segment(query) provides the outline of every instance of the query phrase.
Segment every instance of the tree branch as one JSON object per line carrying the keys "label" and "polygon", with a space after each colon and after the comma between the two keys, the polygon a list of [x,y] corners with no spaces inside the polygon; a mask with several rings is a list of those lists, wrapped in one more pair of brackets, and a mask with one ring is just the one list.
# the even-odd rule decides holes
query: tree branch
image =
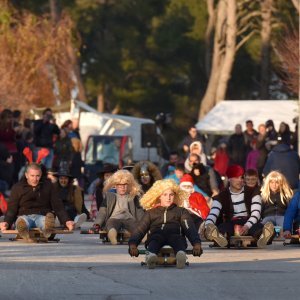
{"label": "tree branch", "polygon": [[235,49],[237,50],[235,51],[238,51],[242,45],[246,43],[255,33],[258,33],[257,30],[254,30],[252,31],[247,35],[241,39],[241,40],[237,45]]}

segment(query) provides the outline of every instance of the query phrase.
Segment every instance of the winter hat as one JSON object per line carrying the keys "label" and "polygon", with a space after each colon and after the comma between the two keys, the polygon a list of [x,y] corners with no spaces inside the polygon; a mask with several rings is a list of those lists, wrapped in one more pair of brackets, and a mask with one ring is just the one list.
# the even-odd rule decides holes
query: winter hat
{"label": "winter hat", "polygon": [[194,185],[194,180],[191,175],[187,174],[184,174],[182,178],[180,179],[180,183],[191,183],[191,185]]}
{"label": "winter hat", "polygon": [[232,178],[242,176],[244,175],[244,171],[243,167],[242,167],[239,165],[232,165],[227,168],[226,174],[229,179]]}

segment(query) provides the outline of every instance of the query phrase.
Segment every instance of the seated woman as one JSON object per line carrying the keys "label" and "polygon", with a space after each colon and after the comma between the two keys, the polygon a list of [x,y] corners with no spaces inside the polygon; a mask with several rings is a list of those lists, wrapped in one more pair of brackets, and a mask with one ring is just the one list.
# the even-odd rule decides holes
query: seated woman
{"label": "seated woman", "polygon": [[[73,177],[67,169],[60,169],[57,174],[53,175],[58,178],[57,182],[53,184],[56,186],[59,193],[59,196],[63,203],[64,208],[71,220],[73,220],[75,224],[75,228],[79,228],[87,219],[87,215],[82,211],[83,205],[83,201],[82,192],[81,188],[77,185],[73,185]],[[56,220],[56,226],[60,224]]]}
{"label": "seated woman", "polygon": [[271,171],[267,176],[261,189],[262,205],[262,223],[265,224],[272,221],[273,225],[283,227],[284,215],[290,201],[293,195],[293,192],[288,183],[284,175],[277,171]]}
{"label": "seated woman", "polygon": [[149,252],[146,257],[146,262],[149,268],[154,268],[158,259],[157,255],[163,246],[169,245],[173,248],[176,255],[176,264],[177,268],[184,268],[186,261],[186,255],[185,250],[187,246],[185,234],[193,246],[193,256],[200,256],[202,253],[201,242],[193,221],[188,211],[182,207],[184,199],[188,197],[188,194],[180,189],[172,179],[157,180],[144,196],[140,199],[140,204],[146,211],[142,219],[139,223],[132,235],[129,241],[129,254],[132,256],[138,256],[139,254],[137,247],[148,232],[148,237],[145,246]]}

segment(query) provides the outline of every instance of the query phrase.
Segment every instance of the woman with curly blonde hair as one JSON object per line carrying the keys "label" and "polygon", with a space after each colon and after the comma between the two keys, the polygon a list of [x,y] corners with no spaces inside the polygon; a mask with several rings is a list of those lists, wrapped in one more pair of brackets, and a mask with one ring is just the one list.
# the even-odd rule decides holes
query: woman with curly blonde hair
{"label": "woman with curly blonde hair", "polygon": [[187,193],[179,189],[178,185],[171,179],[157,180],[140,201],[141,205],[146,211],[142,219],[134,231],[129,241],[129,254],[132,256],[138,256],[139,254],[137,247],[147,232],[148,236],[145,246],[149,252],[146,257],[146,262],[149,268],[154,268],[157,262],[158,258],[157,254],[164,245],[169,245],[173,248],[176,255],[176,262],[177,268],[184,268],[186,261],[186,255],[185,250],[187,246],[185,234],[193,246],[193,252],[194,256],[200,256],[202,253],[201,242],[193,221],[188,211],[184,208],[180,207],[183,203],[184,199],[188,197]]}
{"label": "woman with curly blonde hair", "polygon": [[263,218],[262,223],[271,222],[276,226],[282,227],[283,225],[285,211],[293,195],[293,192],[288,183],[284,175],[278,171],[271,171],[267,176],[264,181],[263,185],[261,189],[262,205],[262,216]]}

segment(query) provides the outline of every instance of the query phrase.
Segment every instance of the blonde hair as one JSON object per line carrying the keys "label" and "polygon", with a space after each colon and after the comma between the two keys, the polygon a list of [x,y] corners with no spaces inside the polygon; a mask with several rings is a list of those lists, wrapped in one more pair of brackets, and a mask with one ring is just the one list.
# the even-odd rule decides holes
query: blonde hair
{"label": "blonde hair", "polygon": [[180,189],[179,187],[174,180],[170,179],[165,179],[161,180],[157,180],[152,186],[143,196],[140,200],[140,203],[142,207],[146,210],[148,210],[154,207],[158,202],[159,198],[162,194],[162,193],[168,189],[170,189],[175,193],[174,202],[177,206],[183,206],[184,200],[188,199],[189,195],[188,193]]}
{"label": "blonde hair", "polygon": [[106,180],[104,186],[103,191],[106,192],[113,188],[118,184],[128,184],[128,191],[131,196],[141,195],[142,193],[141,187],[135,180],[132,174],[127,170],[119,170],[116,172]]}
{"label": "blonde hair", "polygon": [[270,182],[273,181],[277,181],[279,184],[279,189],[281,202],[285,205],[288,204],[293,195],[293,192],[288,183],[286,178],[283,174],[278,171],[271,171],[267,176],[264,181],[263,185],[261,189],[261,193],[262,199],[265,203],[269,202],[273,204],[274,204],[271,199],[270,196],[271,192],[270,187]]}

